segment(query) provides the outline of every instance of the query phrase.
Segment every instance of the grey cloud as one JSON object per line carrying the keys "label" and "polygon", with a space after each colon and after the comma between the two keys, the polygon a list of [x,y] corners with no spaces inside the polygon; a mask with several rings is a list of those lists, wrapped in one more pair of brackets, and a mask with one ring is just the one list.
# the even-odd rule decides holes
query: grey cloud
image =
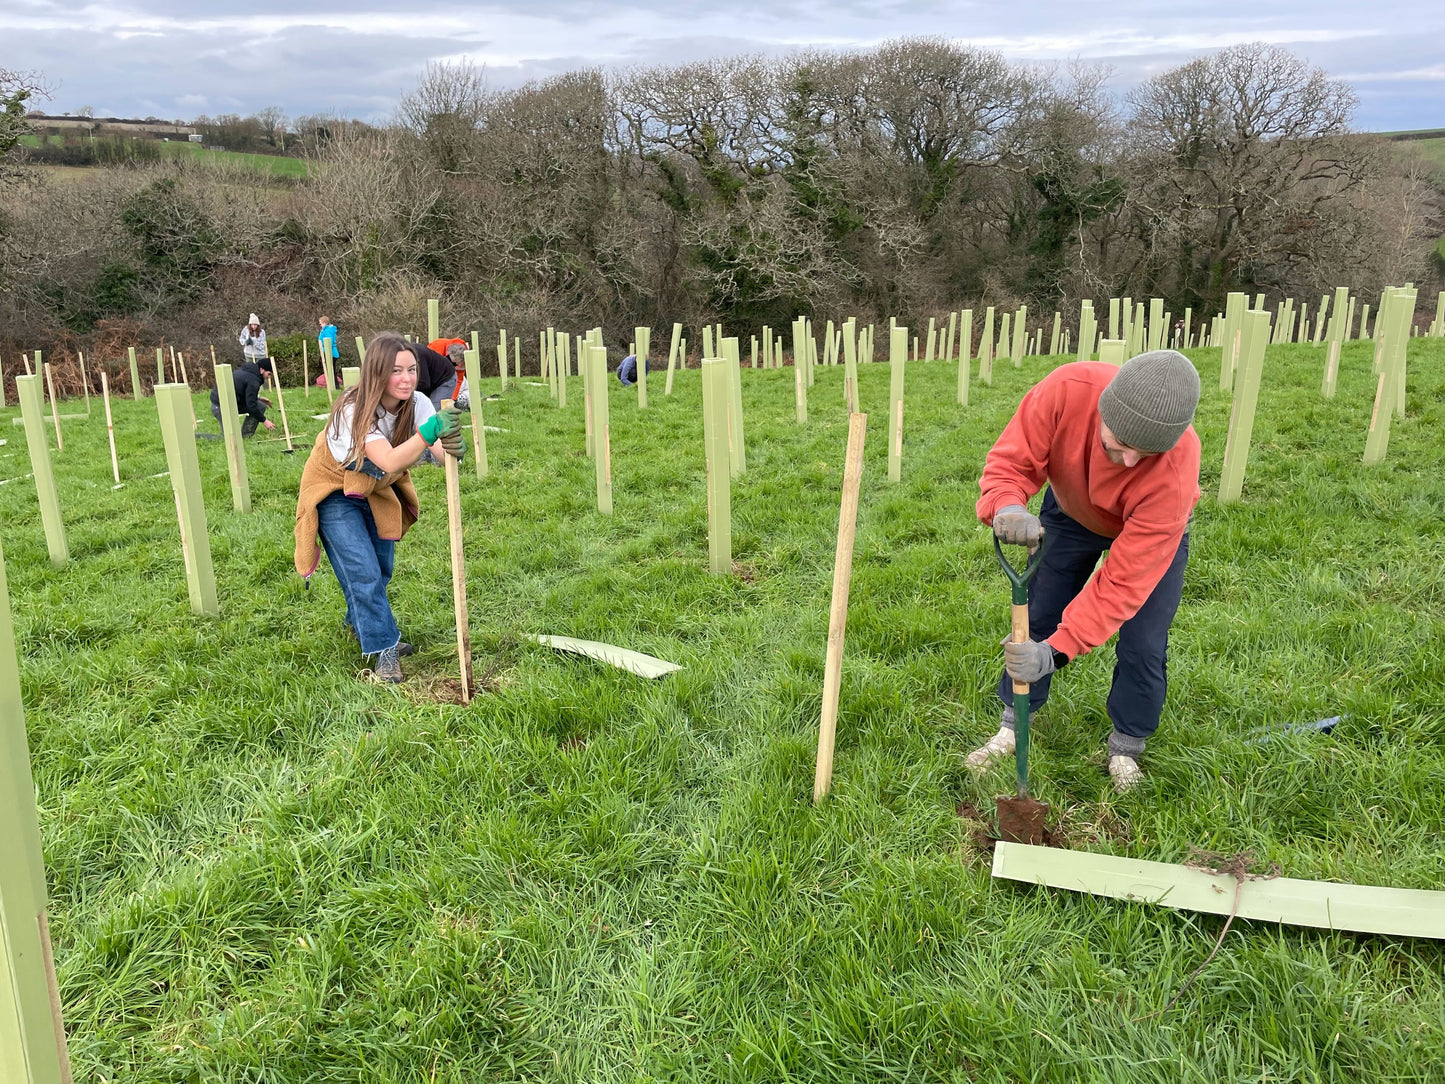
{"label": "grey cloud", "polygon": [[[581,66],[668,63],[746,52],[778,53],[814,42],[833,48],[866,47],[900,35],[939,34],[995,48],[1014,60],[1095,60],[1112,65],[1120,91],[1156,71],[1228,42],[1258,38],[1278,42],[1334,73],[1387,74],[1426,70],[1439,63],[1445,16],[1438,6],[1416,7],[1393,0],[1362,9],[1356,5],[1288,2],[1254,13],[1194,2],[1161,11],[1143,0],[1124,0],[1106,7],[1058,2],[1012,5],[911,0],[889,3],[783,0],[773,3],[728,1],[687,9],[665,0],[606,5],[565,0],[502,0],[487,6],[430,0],[345,0],[338,2],[258,0],[243,5],[204,0],[120,0],[114,5],[8,0],[0,14],[0,67],[38,68],[59,89],[52,108],[185,117],[199,112],[250,111],[273,103],[294,114],[329,112],[375,120],[387,118],[430,60],[466,55],[485,63],[494,85],[511,86]],[[1445,124],[1441,81],[1422,77],[1360,80],[1355,86],[1361,101],[1357,122],[1361,128],[1405,128]]]}

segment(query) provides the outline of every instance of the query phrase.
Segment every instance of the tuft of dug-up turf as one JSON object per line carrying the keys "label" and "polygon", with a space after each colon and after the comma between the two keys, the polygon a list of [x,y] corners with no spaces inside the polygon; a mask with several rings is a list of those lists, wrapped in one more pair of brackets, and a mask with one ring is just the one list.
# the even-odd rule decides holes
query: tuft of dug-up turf
{"label": "tuft of dug-up turf", "polygon": [[[1012,788],[1009,769],[975,781],[961,757],[997,728],[998,643],[1009,627],[1008,589],[973,509],[983,456],[1023,393],[1056,359],[1031,357],[957,408],[952,363],[908,364],[902,485],[886,482],[887,365],[860,366],[862,406],[870,415],[832,797],[810,804],[846,421],[839,368],[818,368],[806,426],[795,425],[791,372],[743,370],[748,472],[732,487],[734,576],[708,575],[700,387],[695,369],[639,413],[634,394],[610,381],[615,515],[597,515],[579,394],[566,412],[525,382],[486,406],[491,477],[462,470],[477,700],[459,707],[442,471],[418,469],[424,518],[400,546],[392,596],[405,636],[420,646],[399,689],[366,684],[326,565],[307,591],[291,569],[293,499],[304,457],[249,443],[253,513],[231,512],[223,446],[199,443],[222,617],[191,614],[153,400],[115,402],[123,489],[112,491],[103,416],[68,423],[56,467],[72,563],[50,570],[32,482],[0,485],[0,508],[51,887],[57,962],[77,1079],[118,1082],[807,1080],[1034,1081],[1437,1080],[1445,1078],[1445,947],[1239,922],[1181,1001],[1155,1018],[1210,949],[1223,919],[990,882],[986,846],[994,797]],[[1324,348],[1270,347],[1242,503],[1215,506],[1229,402],[1217,389],[1218,350],[1199,350],[1205,468],[1183,603],[1171,638],[1169,702],[1138,791],[1116,798],[1104,773],[1111,647],[1071,664],[1035,724],[1031,781],[1063,845],[1165,861],[1248,850],[1292,877],[1445,888],[1445,343],[1411,342],[1408,416],[1395,421],[1385,463],[1360,466],[1375,386],[1368,342],[1346,346],[1336,399],[1319,398]],[[529,642],[537,632],[606,640],[685,665],[655,683]],[[29,472],[13,407],[0,412],[0,480]],[[1250,742],[1254,727],[1341,715],[1333,732]],[[307,447],[320,407],[287,393]]]}

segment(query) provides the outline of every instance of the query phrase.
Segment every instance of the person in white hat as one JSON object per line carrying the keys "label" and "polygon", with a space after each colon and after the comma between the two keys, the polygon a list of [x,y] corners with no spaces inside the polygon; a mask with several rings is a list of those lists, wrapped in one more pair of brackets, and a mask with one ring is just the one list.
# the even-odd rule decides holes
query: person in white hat
{"label": "person in white hat", "polygon": [[246,360],[258,363],[268,357],[266,341],[266,333],[259,320],[257,314],[253,312],[249,316],[248,324],[241,329],[238,337]]}

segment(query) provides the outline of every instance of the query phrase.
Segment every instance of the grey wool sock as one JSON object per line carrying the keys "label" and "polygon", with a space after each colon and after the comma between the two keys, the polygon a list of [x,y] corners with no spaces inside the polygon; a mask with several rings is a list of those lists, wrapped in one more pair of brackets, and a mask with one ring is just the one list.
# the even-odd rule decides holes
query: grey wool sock
{"label": "grey wool sock", "polygon": [[1137,737],[1124,734],[1116,729],[1111,734],[1108,740],[1108,756],[1124,756],[1129,757],[1137,761],[1141,758],[1146,746],[1146,739],[1142,737]]}
{"label": "grey wool sock", "polygon": [[1005,705],[1002,711],[1001,720],[1001,729],[1014,730],[1016,723],[1015,711],[1013,705]]}

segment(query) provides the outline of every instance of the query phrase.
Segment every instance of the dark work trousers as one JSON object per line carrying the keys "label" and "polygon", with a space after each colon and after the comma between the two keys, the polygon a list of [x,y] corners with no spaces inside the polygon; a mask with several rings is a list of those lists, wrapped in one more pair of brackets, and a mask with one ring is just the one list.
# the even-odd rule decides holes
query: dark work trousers
{"label": "dark work trousers", "polygon": [[[1167,643],[1169,630],[1180,603],[1189,542],[1187,530],[1169,567],[1140,610],[1119,629],[1113,680],[1106,707],[1116,732],[1145,740],[1158,728],[1167,690]],[[1048,541],[1043,561],[1028,588],[1030,639],[1044,641],[1058,628],[1064,609],[1083,590],[1101,555],[1114,540],[1088,530],[1061,510],[1050,487],[1046,492],[1039,515]],[[1031,685],[1030,697],[1031,713],[1038,710],[1048,699],[1052,674]],[[1005,671],[998,692],[1005,705],[1012,705],[1012,680]]]}

